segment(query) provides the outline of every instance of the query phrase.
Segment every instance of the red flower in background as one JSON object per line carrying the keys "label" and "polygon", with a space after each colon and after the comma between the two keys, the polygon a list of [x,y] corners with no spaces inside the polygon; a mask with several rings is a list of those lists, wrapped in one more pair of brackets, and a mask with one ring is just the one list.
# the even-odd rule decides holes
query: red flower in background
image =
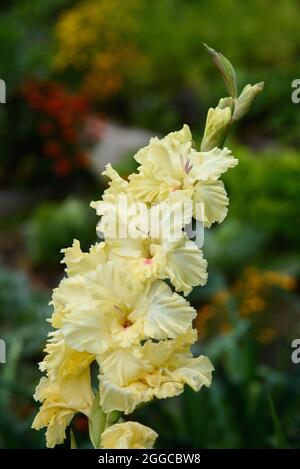
{"label": "red flower in background", "polygon": [[89,156],[84,152],[80,152],[82,153],[78,153],[75,157],[76,161],[78,166],[82,168],[87,168],[90,164],[90,160]]}
{"label": "red flower in background", "polygon": [[24,85],[21,91],[31,111],[36,117],[36,130],[41,139],[41,153],[47,157],[54,174],[60,177],[64,177],[68,176],[75,170],[88,168],[90,163],[88,156],[85,148],[97,141],[101,138],[105,124],[103,116],[93,116],[91,110],[89,101],[86,97],[68,92],[62,84],[56,82],[48,81],[31,80]]}
{"label": "red flower in background", "polygon": [[43,136],[48,136],[52,134],[54,129],[52,123],[48,121],[43,121],[38,124],[38,132]]}
{"label": "red flower in background", "polygon": [[77,415],[74,420],[74,427],[77,431],[82,432],[87,432],[88,430],[88,418],[83,415]]}
{"label": "red flower in background", "polygon": [[70,163],[68,159],[63,158],[61,159],[60,159],[54,163],[54,172],[59,176],[64,177],[70,174],[72,168]]}
{"label": "red flower in background", "polygon": [[48,141],[50,142],[46,142],[43,148],[44,148],[44,151],[45,155],[51,158],[58,158],[63,156],[63,149],[59,142],[52,141]]}

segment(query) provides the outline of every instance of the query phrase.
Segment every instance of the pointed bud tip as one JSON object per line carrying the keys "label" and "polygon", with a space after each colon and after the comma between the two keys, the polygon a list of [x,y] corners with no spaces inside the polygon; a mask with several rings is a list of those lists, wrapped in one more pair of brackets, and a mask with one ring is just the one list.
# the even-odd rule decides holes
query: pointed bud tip
{"label": "pointed bud tip", "polygon": [[212,55],[218,55],[218,54],[214,49],[210,47],[205,43],[204,42],[202,43],[205,48],[209,54],[210,53]]}

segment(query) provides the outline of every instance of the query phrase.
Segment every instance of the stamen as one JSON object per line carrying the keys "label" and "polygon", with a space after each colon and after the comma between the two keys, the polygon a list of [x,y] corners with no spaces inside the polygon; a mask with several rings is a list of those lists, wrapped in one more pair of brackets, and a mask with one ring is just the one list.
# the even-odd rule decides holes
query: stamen
{"label": "stamen", "polygon": [[150,229],[147,233],[145,232],[140,228],[136,225],[136,227],[135,225],[136,230],[140,231],[141,233],[148,237],[152,237],[150,235]]}
{"label": "stamen", "polygon": [[193,166],[190,162],[190,161],[191,160],[187,159],[184,166],[184,169],[187,174],[190,172]]}

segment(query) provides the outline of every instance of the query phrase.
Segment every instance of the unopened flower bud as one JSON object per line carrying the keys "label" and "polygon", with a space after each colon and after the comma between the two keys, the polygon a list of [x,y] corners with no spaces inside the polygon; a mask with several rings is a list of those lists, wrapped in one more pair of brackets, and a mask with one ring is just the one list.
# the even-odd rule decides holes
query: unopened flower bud
{"label": "unopened flower bud", "polygon": [[227,97],[225,98],[221,98],[219,101],[217,108],[222,109],[229,107],[231,110],[232,112],[234,105],[234,101],[232,97]]}
{"label": "unopened flower bud", "polygon": [[254,85],[249,84],[245,86],[240,95],[235,101],[235,106],[233,115],[232,120],[234,121],[238,120],[243,117],[247,113],[251,106],[256,96],[263,90],[264,86],[264,81]]}
{"label": "unopened flower bud", "polygon": [[210,108],[207,115],[206,124],[203,138],[201,144],[201,151],[208,151],[216,147],[220,147],[223,145],[227,132],[229,126],[231,121],[231,110],[229,107],[221,108],[217,107],[215,108]]}
{"label": "unopened flower bud", "polygon": [[204,45],[206,49],[212,57],[215,64],[221,73],[223,77],[227,91],[233,98],[237,98],[237,91],[236,74],[234,68],[229,60],[221,53],[216,51],[205,44]]}

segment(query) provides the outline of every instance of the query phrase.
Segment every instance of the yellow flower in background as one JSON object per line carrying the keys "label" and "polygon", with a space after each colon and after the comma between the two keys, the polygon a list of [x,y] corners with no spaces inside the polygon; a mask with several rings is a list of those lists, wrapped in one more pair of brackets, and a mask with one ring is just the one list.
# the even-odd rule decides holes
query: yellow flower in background
{"label": "yellow flower in background", "polygon": [[102,433],[101,440],[101,447],[104,449],[149,449],[153,448],[156,439],[158,435],[154,430],[137,422],[129,422],[115,424],[108,428]]}
{"label": "yellow flower in background", "polygon": [[124,84],[131,76],[133,62],[136,68],[145,64],[145,58],[137,44],[135,36],[139,24],[136,12],[138,0],[128,0],[124,2],[120,0],[85,0],[63,12],[56,25],[55,32],[57,48],[53,66],[57,70],[62,71],[72,67],[77,71],[83,72],[82,90],[95,100],[104,99],[112,96],[120,90]]}
{"label": "yellow flower in background", "polygon": [[194,358],[190,351],[190,347],[197,337],[196,330],[190,329],[187,333],[173,340],[155,342],[147,341],[144,345],[117,351],[110,354],[100,364],[100,403],[105,412],[116,410],[129,414],[140,404],[156,398],[161,399],[178,395],[183,392],[185,383],[195,391],[199,391],[203,385],[210,387],[213,367],[208,358],[204,356]]}
{"label": "yellow flower in background", "polygon": [[162,139],[152,138],[148,146],[138,151],[134,158],[139,164],[138,173],[128,177],[130,181],[128,191],[134,197],[148,203],[157,203],[173,197],[176,192],[176,198],[191,199],[194,204],[193,217],[202,222],[202,211],[197,210],[198,206],[203,205],[204,209],[204,226],[209,227],[215,222],[222,222],[227,213],[228,198],[223,184],[219,179],[222,174],[237,164],[238,160],[232,156],[230,151],[226,148],[222,149],[215,148],[207,152],[199,152],[193,147],[192,136],[188,126],[184,125],[180,131],[171,133]]}
{"label": "yellow flower in background", "polygon": [[34,397],[35,400],[42,402],[42,405],[32,424],[32,428],[38,430],[47,426],[46,437],[47,447],[52,448],[56,445],[63,443],[66,436],[66,429],[76,412],[84,413],[84,415],[89,416],[94,397],[91,387],[90,376],[90,370],[88,366],[86,369],[76,374],[69,375],[52,381],[48,378],[43,377],[36,389]]}

